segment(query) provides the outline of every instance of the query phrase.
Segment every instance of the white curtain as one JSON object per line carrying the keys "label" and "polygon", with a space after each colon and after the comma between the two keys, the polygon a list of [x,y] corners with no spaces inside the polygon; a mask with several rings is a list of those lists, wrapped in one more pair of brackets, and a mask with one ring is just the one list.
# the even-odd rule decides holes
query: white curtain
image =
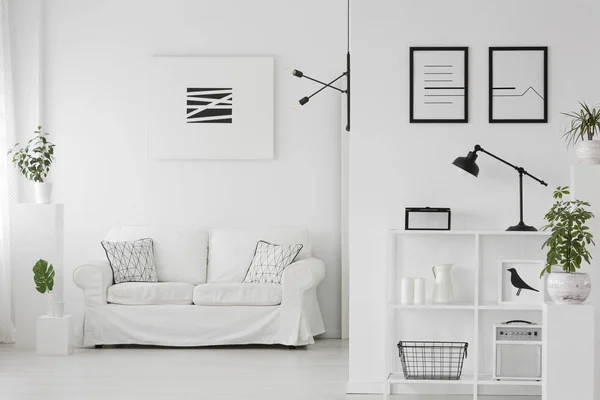
{"label": "white curtain", "polygon": [[8,0],[0,0],[0,343],[14,343],[14,323],[12,303],[10,260],[10,220],[11,210],[15,202],[15,174],[12,170],[6,154],[9,148],[13,145],[15,140],[14,117],[12,94],[12,77],[10,51]]}

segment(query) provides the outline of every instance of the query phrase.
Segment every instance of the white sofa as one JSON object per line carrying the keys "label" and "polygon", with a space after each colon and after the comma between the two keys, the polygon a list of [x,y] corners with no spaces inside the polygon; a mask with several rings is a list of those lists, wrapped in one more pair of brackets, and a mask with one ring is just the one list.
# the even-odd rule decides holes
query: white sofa
{"label": "white sofa", "polygon": [[[113,284],[112,271],[107,261],[82,265],[75,270],[73,277],[76,285],[85,291],[84,345],[134,344],[172,346],[197,346],[243,344],[278,344],[297,346],[312,344],[314,336],[325,332],[316,292],[317,286],[325,276],[325,266],[323,262],[312,257],[308,233],[303,229],[273,229],[259,230],[217,229],[210,232],[201,229],[145,226],[114,227],[104,239],[108,241],[129,241],[152,237],[159,283],[140,283],[134,282]],[[281,284],[242,284],[257,244],[260,239],[275,244],[304,244],[295,262],[285,269]]]}

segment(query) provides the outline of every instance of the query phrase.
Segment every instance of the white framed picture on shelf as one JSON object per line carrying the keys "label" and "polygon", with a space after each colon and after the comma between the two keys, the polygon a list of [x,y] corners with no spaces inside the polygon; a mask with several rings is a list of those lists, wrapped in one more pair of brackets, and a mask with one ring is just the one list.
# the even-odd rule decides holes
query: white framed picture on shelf
{"label": "white framed picture on shelf", "polygon": [[529,305],[541,305],[544,299],[545,283],[545,279],[540,278],[540,273],[545,264],[543,260],[526,260],[505,259],[499,260],[498,275],[498,304]]}

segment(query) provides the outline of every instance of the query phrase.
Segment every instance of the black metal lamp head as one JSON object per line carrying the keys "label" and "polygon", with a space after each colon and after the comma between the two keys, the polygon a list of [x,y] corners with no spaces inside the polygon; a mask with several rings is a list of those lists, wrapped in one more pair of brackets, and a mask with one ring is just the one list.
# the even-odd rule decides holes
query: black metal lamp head
{"label": "black metal lamp head", "polygon": [[302,106],[308,103],[309,101],[309,97],[304,97],[299,100],[300,105],[302,105]]}
{"label": "black metal lamp head", "polygon": [[304,75],[302,71],[296,69],[295,68],[292,72],[293,75],[299,78],[302,78]]}
{"label": "black metal lamp head", "polygon": [[454,165],[474,176],[477,177],[479,173],[479,166],[475,163],[478,157],[476,153],[470,150],[466,157],[458,157],[454,160],[453,165]]}

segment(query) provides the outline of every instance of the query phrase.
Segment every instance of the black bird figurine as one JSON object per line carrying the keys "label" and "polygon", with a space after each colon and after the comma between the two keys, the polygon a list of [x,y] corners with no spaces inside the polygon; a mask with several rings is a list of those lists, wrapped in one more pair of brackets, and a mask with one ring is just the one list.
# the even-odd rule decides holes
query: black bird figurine
{"label": "black bird figurine", "polygon": [[511,274],[511,282],[514,287],[518,289],[516,296],[519,296],[521,292],[522,289],[531,290],[537,292],[539,292],[539,290],[533,288],[523,281],[516,270],[517,269],[511,268],[507,269]]}

